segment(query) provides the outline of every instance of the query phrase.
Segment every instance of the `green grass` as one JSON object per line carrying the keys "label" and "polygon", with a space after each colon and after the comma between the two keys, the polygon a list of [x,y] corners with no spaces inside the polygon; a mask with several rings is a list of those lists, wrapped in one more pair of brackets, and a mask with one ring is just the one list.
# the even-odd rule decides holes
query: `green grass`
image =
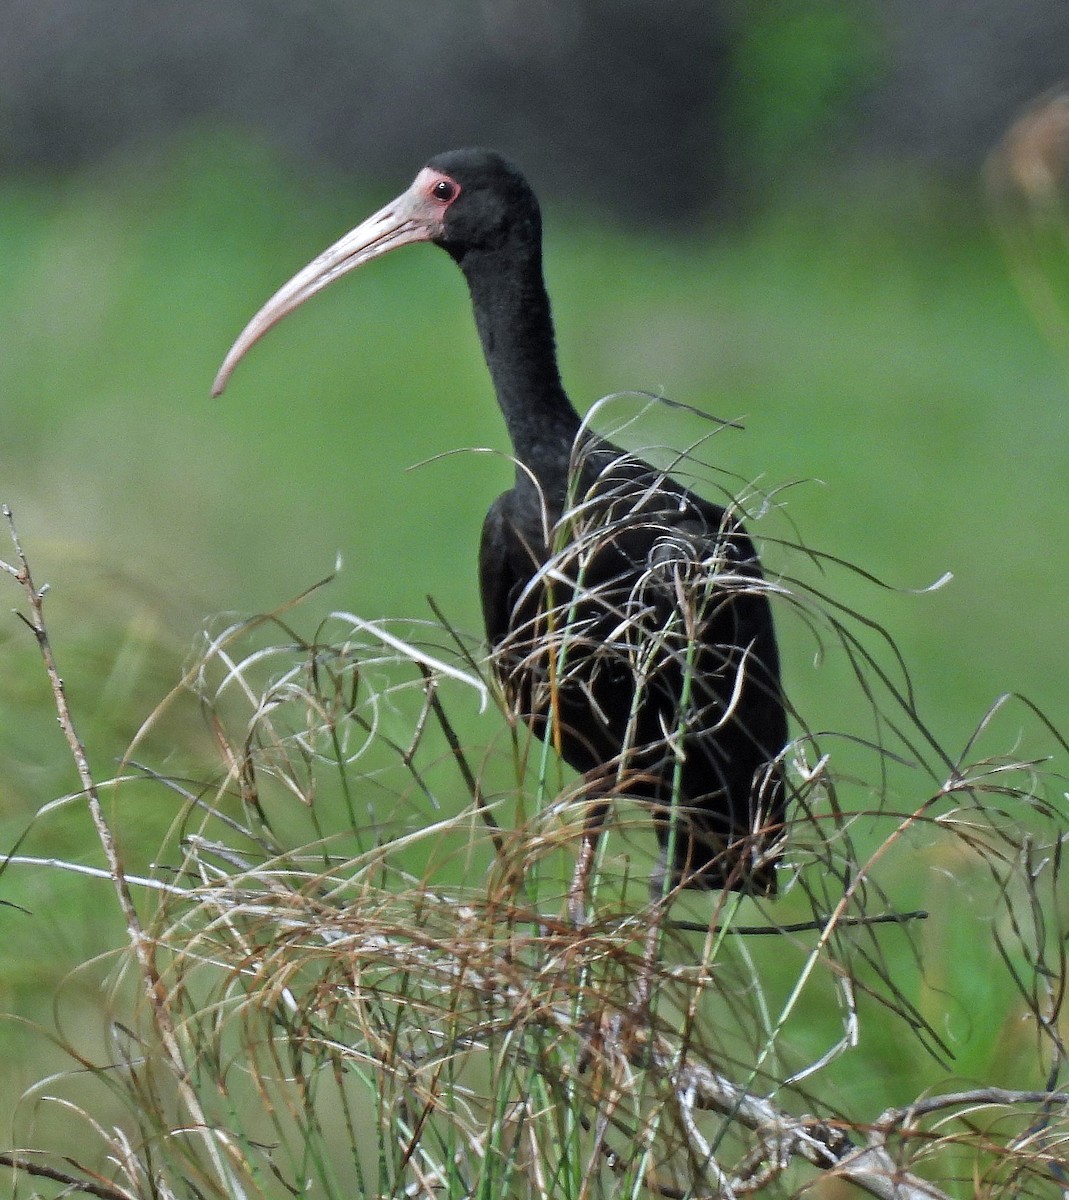
{"label": "green grass", "polygon": [[[409,471],[412,465],[462,447],[508,448],[475,340],[462,279],[443,253],[422,246],[366,268],[288,320],[244,361],[221,401],[207,399],[212,375],[235,333],[271,291],[316,252],[405,184],[416,164],[399,164],[397,178],[358,189],[343,180],[310,182],[244,144],[204,136],[148,160],[117,163],[81,178],[0,182],[0,323],[6,332],[0,347],[0,498],[13,506],[39,581],[48,581],[54,644],[98,772],[107,776],[146,714],[175,681],[193,635],[214,612],[271,608],[344,561],[340,577],[309,610],[424,617],[429,592],[460,629],[479,630],[474,567],[481,513],[510,478],[509,464],[494,456],[453,455]],[[619,388],[651,389],[747,426],[712,439],[719,465],[771,491],[804,480],[781,497],[807,543],[857,563],[897,588],[921,588],[951,569],[955,581],[932,596],[882,590],[839,572],[828,579],[838,599],[884,623],[904,651],[929,725],[954,754],[999,692],[1024,691],[1065,730],[1069,647],[1063,633],[1069,554],[1064,502],[1069,445],[1064,368],[1040,339],[984,223],[977,198],[889,178],[872,190],[782,197],[752,224],[673,242],[587,223],[547,203],[547,257],[565,379],[580,408]],[[91,947],[117,945],[117,926],[97,886],[13,868],[0,876],[0,895],[32,910],[0,909],[0,1008],[48,1022],[55,989],[80,1022],[96,1001],[96,971],[65,978]],[[0,851],[12,846],[40,804],[75,787],[27,630],[11,616],[0,623]],[[798,624],[782,626],[789,689],[811,726],[854,732],[861,718],[833,668],[814,669],[811,641]],[[34,830],[23,852],[97,860],[85,816],[75,806]],[[1,1029],[0,1097],[13,1097],[48,1068],[42,1042]],[[196,756],[205,732],[191,720],[168,745],[149,740],[141,756],[161,766]],[[150,806],[136,816],[144,840],[127,848],[135,862],[149,862],[170,817]],[[901,884],[906,907],[944,894],[935,869]],[[669,416],[649,419],[650,440],[683,441],[701,428]],[[965,1060],[1004,1053],[962,1019]],[[902,1082],[852,1082],[875,1114]],[[793,569],[797,560],[769,545],[770,570]],[[875,1046],[888,1071],[910,1054]],[[974,936],[952,922],[938,937]],[[12,584],[4,611],[20,602]]]}

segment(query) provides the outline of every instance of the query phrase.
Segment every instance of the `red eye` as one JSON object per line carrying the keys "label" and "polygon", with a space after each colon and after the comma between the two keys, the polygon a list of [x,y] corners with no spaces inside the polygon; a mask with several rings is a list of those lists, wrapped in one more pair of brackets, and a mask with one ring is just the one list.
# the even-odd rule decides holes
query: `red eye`
{"label": "red eye", "polygon": [[444,202],[449,202],[453,200],[459,192],[459,188],[457,184],[451,180],[446,178],[441,178],[434,185],[432,189],[432,194],[435,199]]}

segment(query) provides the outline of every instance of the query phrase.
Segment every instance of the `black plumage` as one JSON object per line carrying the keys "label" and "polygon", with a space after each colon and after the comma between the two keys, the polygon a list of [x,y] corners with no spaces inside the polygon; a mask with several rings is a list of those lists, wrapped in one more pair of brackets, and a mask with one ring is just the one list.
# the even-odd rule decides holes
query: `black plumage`
{"label": "black plumage", "polygon": [[220,392],[238,359],[274,323],[337,277],[392,248],[415,241],[433,241],[452,255],[468,281],[479,336],[517,461],[515,485],[493,502],[484,524],[478,565],[483,611],[496,669],[515,712],[585,777],[587,795],[596,802],[589,829],[596,831],[612,796],[628,796],[651,804],[662,849],[662,866],[652,882],[695,886],[775,891],[774,859],[786,801],[781,755],[788,738],[771,607],[754,547],[735,514],[703,499],[651,466],[587,431],[563,388],[558,371],[550,306],[543,279],[540,211],[524,176],[494,152],[470,148],[432,158],[406,192],[337,242],[276,293],[250,322],[223,363],[214,390]]}

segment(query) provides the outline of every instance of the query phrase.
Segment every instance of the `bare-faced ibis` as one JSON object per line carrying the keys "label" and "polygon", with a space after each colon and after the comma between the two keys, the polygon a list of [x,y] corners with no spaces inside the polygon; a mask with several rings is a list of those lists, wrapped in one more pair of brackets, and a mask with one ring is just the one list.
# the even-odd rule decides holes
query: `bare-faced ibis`
{"label": "bare-faced ibis", "polygon": [[483,527],[479,564],[482,607],[496,671],[514,711],[584,776],[584,796],[593,801],[584,852],[587,864],[610,801],[626,797],[646,803],[652,811],[663,855],[650,883],[659,895],[666,885],[773,892],[785,798],[782,758],[788,735],[769,597],[754,547],[736,513],[704,500],[654,467],[588,431],[563,388],[557,365],[552,317],[543,278],[540,206],[524,177],[496,152],[466,148],[432,158],[403,194],[337,241],[284,285],[251,320],[225,358],[213,390],[220,393],[239,359],[274,324],[337,278],[396,247],[427,240],[447,250],[467,279],[481,343],[514,451],[516,483],[492,504]]}

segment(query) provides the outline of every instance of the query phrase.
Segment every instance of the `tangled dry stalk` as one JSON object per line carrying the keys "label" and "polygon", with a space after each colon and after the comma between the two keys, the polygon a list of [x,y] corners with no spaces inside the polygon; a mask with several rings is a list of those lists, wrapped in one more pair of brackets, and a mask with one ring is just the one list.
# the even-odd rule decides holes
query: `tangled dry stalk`
{"label": "tangled dry stalk", "polygon": [[[138,778],[173,805],[174,826],[151,877],[127,875],[64,696],[29,563],[19,542],[5,570],[20,584],[103,849],[131,944],[111,975],[111,1062],[86,1064],[125,1105],[126,1121],[98,1132],[100,1161],[72,1162],[46,1147],[11,1149],[0,1157],[29,1188],[46,1179],[109,1200],[155,1197],[361,1196],[712,1197],[798,1193],[836,1176],[883,1200],[1069,1195],[1068,900],[1062,876],[1068,827],[1064,784],[1049,761],[986,751],[1011,707],[1061,754],[1066,746],[1024,703],[998,702],[959,757],[945,754],[919,717],[908,676],[887,635],[819,587],[783,571],[766,585],[780,611],[840,658],[873,730],[841,739],[811,731],[797,712],[798,735],[783,757],[791,794],[779,899],[708,895],[663,911],[645,887],[653,855],[648,814],[621,796],[581,925],[568,908],[568,884],[583,823],[584,789],[512,715],[490,679],[479,649],[444,622],[370,622],[339,612],[307,638],[284,611],[211,632],[180,687],[149,720],[157,729],[177,707],[196,704],[216,746],[213,761],[166,773],[138,760],[137,739],[111,790]],[[994,945],[1017,1047],[1013,1077],[954,1084],[946,1005],[938,947],[956,917],[895,903],[901,858],[953,876],[963,904]],[[860,1111],[856,1075],[871,1040],[912,1048],[928,1065],[908,1100],[877,1114]],[[693,564],[672,586],[756,586],[711,564]],[[797,550],[796,564],[830,570],[843,564]],[[566,670],[567,646],[546,650]],[[621,644],[635,650],[622,613]]]}

